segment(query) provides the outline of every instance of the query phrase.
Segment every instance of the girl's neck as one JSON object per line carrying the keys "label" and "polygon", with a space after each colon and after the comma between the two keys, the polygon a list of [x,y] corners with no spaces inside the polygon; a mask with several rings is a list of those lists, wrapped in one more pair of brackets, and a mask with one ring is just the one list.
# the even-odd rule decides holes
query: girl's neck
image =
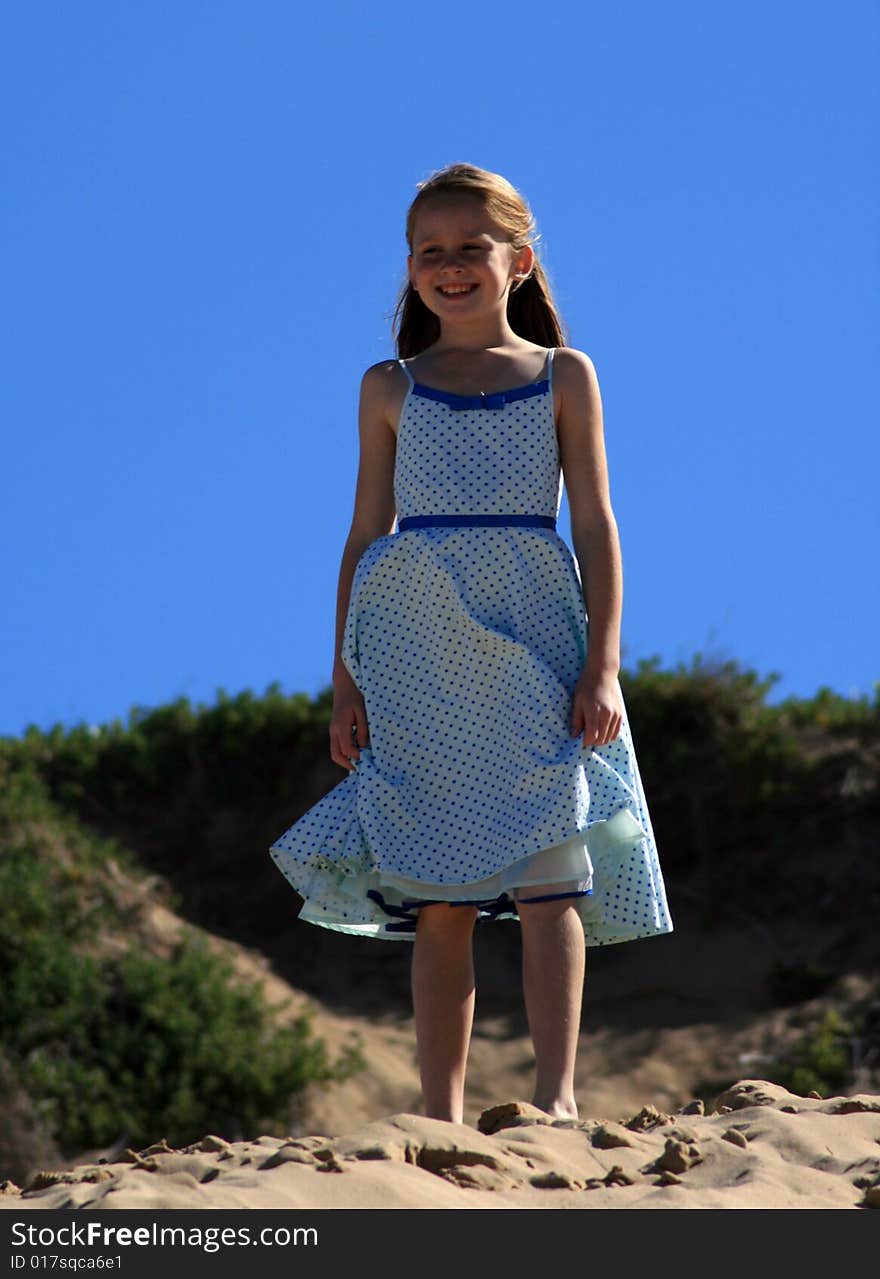
{"label": "girl's neck", "polygon": [[500,349],[521,346],[524,341],[513,331],[508,322],[505,314],[497,318],[477,321],[472,324],[441,322],[441,334],[431,349],[435,352],[450,350],[465,352],[470,351],[476,352],[491,349]]}

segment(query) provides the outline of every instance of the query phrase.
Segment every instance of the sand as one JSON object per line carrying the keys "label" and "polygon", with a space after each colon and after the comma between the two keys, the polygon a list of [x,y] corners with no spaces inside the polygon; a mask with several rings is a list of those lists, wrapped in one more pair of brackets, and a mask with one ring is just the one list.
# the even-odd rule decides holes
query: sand
{"label": "sand", "polygon": [[38,1172],[24,1188],[0,1182],[0,1209],[200,1209],[637,1208],[880,1208],[880,1096],[869,1094],[826,1099],[799,1097],[762,1080],[743,1080],[719,1095],[708,1114],[697,1101],[670,1115],[649,1104],[623,1122],[595,1119],[555,1120],[525,1102],[513,1101],[485,1109],[476,1126],[452,1124],[404,1112],[358,1126],[349,1135],[277,1137],[231,1142],[212,1136],[177,1150],[162,1142],[113,1160]]}

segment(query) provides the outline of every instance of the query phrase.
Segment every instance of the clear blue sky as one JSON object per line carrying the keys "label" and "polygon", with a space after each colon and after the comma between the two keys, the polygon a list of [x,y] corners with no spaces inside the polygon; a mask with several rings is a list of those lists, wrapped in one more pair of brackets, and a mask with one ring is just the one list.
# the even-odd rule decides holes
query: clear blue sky
{"label": "clear blue sky", "polygon": [[357,394],[363,368],[392,353],[390,318],[405,266],[404,214],[419,179],[461,159],[503,173],[529,197],[540,226],[542,253],[573,344],[593,357],[602,390],[612,496],[624,557],[623,667],[655,653],[666,667],[702,651],[784,676],[771,699],[829,686],[845,695],[867,694],[878,679],[878,163],[880,8],[874,3],[639,3],[325,4],[232,0],[21,2],[5,7],[2,60],[4,333],[0,358],[3,650],[0,732],[106,720],[182,696],[212,704],[217,688],[316,692],[330,680],[338,565],[351,516],[357,461]]}

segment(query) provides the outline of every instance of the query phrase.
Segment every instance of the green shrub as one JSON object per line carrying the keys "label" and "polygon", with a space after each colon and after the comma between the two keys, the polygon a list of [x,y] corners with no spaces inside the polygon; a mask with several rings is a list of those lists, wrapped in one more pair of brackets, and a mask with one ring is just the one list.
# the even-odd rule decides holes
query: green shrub
{"label": "green shrub", "polygon": [[164,1136],[173,1144],[185,1144],[209,1131],[232,1138],[253,1134],[266,1125],[289,1123],[291,1098],[309,1083],[347,1077],[360,1064],[353,1049],[331,1065],[323,1042],[312,1037],[306,1014],[284,1027],[272,1027],[271,1010],[258,987],[235,980],[232,966],[219,961],[202,942],[183,941],[166,962],[129,950],[110,963],[73,955],[60,939],[45,936],[29,950],[27,973],[19,966],[10,985],[11,998],[0,997],[3,1036],[8,1052],[21,1062],[23,1084],[42,1109],[59,1146],[70,1151],[112,1143],[124,1133],[130,1145],[141,1146]]}
{"label": "green shrub", "polygon": [[[307,1084],[348,1077],[362,1064],[354,1047],[331,1063],[323,1042],[312,1035],[309,1015],[303,1014],[288,1025],[279,1025],[259,986],[236,979],[232,964],[215,956],[205,943],[185,937],[166,961],[124,943],[125,912],[114,901],[105,872],[106,848],[54,812],[38,779],[28,770],[0,769],[0,1043],[23,1085],[38,1106],[57,1144],[67,1154],[112,1143],[121,1137],[137,1147],[163,1136],[176,1145],[195,1140],[206,1132],[243,1137],[263,1127],[290,1123],[292,1102]],[[98,945],[100,935],[112,937],[113,945]]]}
{"label": "green shrub", "polygon": [[818,1026],[806,1033],[787,1050],[783,1057],[770,1063],[766,1072],[767,1079],[781,1085],[797,1095],[805,1096],[813,1090],[826,1097],[848,1086],[851,1073],[851,1055],[848,1039],[852,1032],[850,1027],[834,1009],[829,1009]]}

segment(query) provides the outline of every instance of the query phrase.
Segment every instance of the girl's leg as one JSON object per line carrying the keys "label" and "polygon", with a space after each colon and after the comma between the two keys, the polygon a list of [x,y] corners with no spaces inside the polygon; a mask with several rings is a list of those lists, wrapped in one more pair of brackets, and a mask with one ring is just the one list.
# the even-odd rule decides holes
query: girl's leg
{"label": "girl's leg", "polygon": [[574,1072],[580,1024],[585,964],[585,943],[583,926],[573,897],[529,904],[527,897],[564,890],[564,886],[544,885],[515,891],[521,925],[523,953],[523,986],[527,1015],[536,1058],[535,1105],[557,1117],[578,1117],[574,1092]]}
{"label": "girl's leg", "polygon": [[420,908],[412,960],[412,988],[420,1075],[426,1117],[463,1123],[465,1073],[475,1005],[475,984],[472,949],[472,934],[478,911],[474,907],[438,904]]}

